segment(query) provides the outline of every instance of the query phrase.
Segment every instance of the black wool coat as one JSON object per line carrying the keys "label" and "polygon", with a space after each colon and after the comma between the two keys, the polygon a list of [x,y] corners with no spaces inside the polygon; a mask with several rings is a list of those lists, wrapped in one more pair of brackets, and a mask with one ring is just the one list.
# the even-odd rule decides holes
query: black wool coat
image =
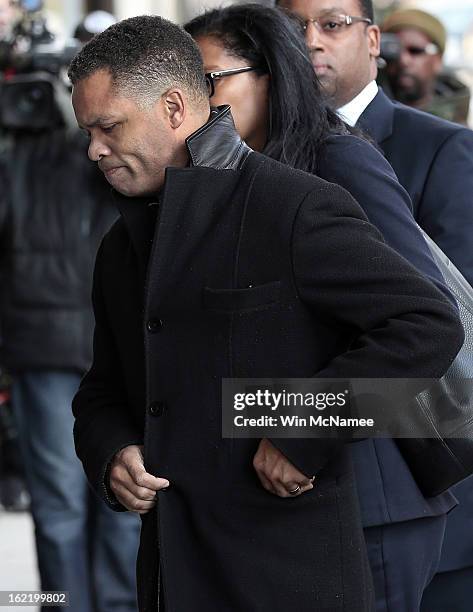
{"label": "black wool coat", "polygon": [[[170,490],[158,493],[157,508],[144,516],[138,567],[140,611],[156,611],[158,596],[168,612],[246,612],[329,611],[366,612],[372,609],[372,593],[350,461],[346,450],[320,440],[274,440],[275,444],[307,475],[317,474],[313,491],[287,500],[265,492],[251,467],[258,440],[227,440],[221,436],[221,378],[226,377],[300,377],[441,376],[460,347],[462,332],[456,313],[439,291],[385,244],[353,199],[342,189],[251,152],[232,164],[243,147],[234,134],[227,108],[188,141],[191,158],[202,166],[167,170],[149,262],[148,200],[117,199],[122,216],[104,240],[97,259],[94,292],[96,322],[94,363],[74,401],[76,448],[91,482],[113,506],[104,483],[105,468],[115,452],[129,443],[144,443],[147,471],[170,479]],[[206,163],[205,150],[213,156]]]}

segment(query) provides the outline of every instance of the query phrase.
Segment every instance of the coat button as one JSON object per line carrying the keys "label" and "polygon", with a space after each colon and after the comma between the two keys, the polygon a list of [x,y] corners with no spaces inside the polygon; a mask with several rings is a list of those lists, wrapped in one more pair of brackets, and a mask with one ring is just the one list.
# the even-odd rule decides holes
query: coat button
{"label": "coat button", "polygon": [[147,324],[147,328],[148,332],[153,333],[160,331],[163,325],[163,323],[160,319],[156,318],[152,318],[148,320]]}
{"label": "coat button", "polygon": [[148,408],[150,416],[158,417],[162,416],[163,413],[165,408],[165,403],[161,401],[154,401],[149,404],[149,408]]}

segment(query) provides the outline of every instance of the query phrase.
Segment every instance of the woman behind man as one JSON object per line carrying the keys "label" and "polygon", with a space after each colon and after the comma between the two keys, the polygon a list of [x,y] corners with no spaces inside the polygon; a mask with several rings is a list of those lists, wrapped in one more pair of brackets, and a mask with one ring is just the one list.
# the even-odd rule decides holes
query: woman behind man
{"label": "woman behind man", "polygon": [[[391,167],[383,157],[369,142],[353,135],[335,113],[324,104],[299,24],[280,11],[252,4],[212,11],[194,19],[184,27],[195,39],[201,50],[213,105],[230,104],[237,128],[241,136],[252,148],[293,167],[315,174],[348,190],[360,204],[369,219],[382,233],[387,243],[426,275],[446,293],[442,278],[430,255],[428,248],[411,214],[412,206],[408,195],[399,184]],[[383,609],[386,572],[391,571],[385,564],[380,543],[379,526],[396,528],[396,520],[411,520],[420,505],[425,511],[428,520],[412,521],[411,537],[426,537],[425,528],[432,530],[426,535],[431,544],[424,564],[416,564],[414,570],[407,560],[403,568],[396,568],[400,582],[406,584],[401,575],[414,571],[419,574],[413,582],[428,583],[434,574],[440,550],[434,550],[442,540],[446,511],[454,505],[454,498],[448,493],[433,500],[432,506],[436,504],[437,514],[432,514],[430,502],[424,499],[393,440],[367,440],[350,445],[354,462],[365,537],[376,590],[377,609]],[[393,497],[402,501],[396,505],[407,515],[403,519],[381,516],[381,508],[392,510]],[[416,599],[419,610],[421,593],[411,597],[400,591],[396,596],[400,609],[411,609],[410,601]],[[411,376],[416,376],[414,363]],[[406,543],[406,556],[411,547]]]}
{"label": "woman behind man", "polygon": [[281,11],[253,4],[209,11],[189,22],[184,28],[195,38],[202,52],[212,106],[229,104],[240,136],[250,147],[292,167],[316,174],[326,180],[341,185],[355,197],[370,221],[380,229],[387,243],[428,276],[445,292],[443,280],[411,214],[412,206],[408,195],[399,184],[391,167],[377,150],[366,141],[353,135],[339,117],[324,103],[299,24]]}

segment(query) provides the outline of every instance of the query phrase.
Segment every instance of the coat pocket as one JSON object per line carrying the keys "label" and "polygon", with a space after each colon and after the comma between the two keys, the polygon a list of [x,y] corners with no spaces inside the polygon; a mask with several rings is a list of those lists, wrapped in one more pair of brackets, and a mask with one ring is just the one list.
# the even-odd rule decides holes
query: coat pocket
{"label": "coat pocket", "polygon": [[255,310],[267,307],[279,301],[281,289],[281,281],[275,281],[263,284],[240,289],[217,289],[208,287],[204,287],[203,292],[203,305],[204,309],[228,312]]}

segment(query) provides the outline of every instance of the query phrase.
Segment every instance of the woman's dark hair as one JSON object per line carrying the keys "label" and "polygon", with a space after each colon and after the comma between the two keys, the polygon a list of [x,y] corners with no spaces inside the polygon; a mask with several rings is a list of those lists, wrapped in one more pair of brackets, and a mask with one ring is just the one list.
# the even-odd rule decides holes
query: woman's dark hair
{"label": "woman's dark hair", "polygon": [[263,152],[267,155],[293,167],[310,172],[316,171],[318,150],[321,144],[330,133],[346,133],[346,126],[324,101],[320,86],[313,68],[299,21],[279,9],[253,4],[247,4],[212,10],[197,17],[184,26],[185,30],[195,38],[202,36],[212,36],[218,39],[227,52],[246,61],[263,73],[269,73],[270,77],[270,126],[268,140]]}

